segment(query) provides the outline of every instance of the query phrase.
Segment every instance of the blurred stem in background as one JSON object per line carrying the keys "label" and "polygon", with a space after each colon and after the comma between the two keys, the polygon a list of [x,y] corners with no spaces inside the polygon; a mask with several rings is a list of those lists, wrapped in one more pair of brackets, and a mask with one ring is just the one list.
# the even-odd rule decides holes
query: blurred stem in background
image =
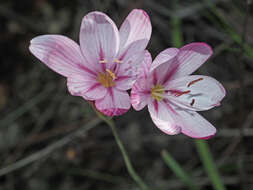
{"label": "blurred stem in background", "polygon": [[[245,43],[241,36],[227,21],[224,17],[219,11],[214,3],[210,0],[205,0],[206,3],[211,11],[214,15],[210,14],[207,13],[207,18],[217,26],[223,30],[230,36],[232,40],[244,48],[245,52],[250,59],[253,59],[253,48],[247,44]],[[213,16],[215,15],[217,18],[217,19]]]}
{"label": "blurred stem in background", "polygon": [[213,160],[212,155],[209,149],[208,145],[205,140],[195,140],[196,147],[200,157],[202,161],[206,171],[212,183],[214,189],[217,190],[224,190],[227,188],[225,188],[221,179],[219,175],[215,164]]}
{"label": "blurred stem in background", "polygon": [[[174,46],[178,48],[181,46],[182,46],[183,42],[183,37],[181,27],[181,21],[179,17],[176,14],[171,17],[171,27],[172,29],[171,34],[173,47]],[[178,10],[178,0],[174,0],[173,3],[173,10],[176,11]]]}
{"label": "blurred stem in background", "polygon": [[111,129],[117,144],[123,156],[124,160],[125,163],[129,174],[133,179],[139,186],[142,190],[146,190],[150,189],[148,187],[141,178],[136,172],[132,165],[132,164],[127,153],[121,140],[119,136],[116,128],[115,125],[114,121],[110,118],[105,116],[96,109],[93,103],[91,103],[93,110],[95,111],[99,118],[101,118]]}
{"label": "blurred stem in background", "polygon": [[[214,162],[212,158],[212,155],[209,149],[207,142],[204,140],[195,140],[195,143],[199,156],[203,163],[205,169],[208,175],[215,190],[225,190],[225,188],[219,175],[216,167]],[[191,182],[189,177],[182,169],[172,158],[168,153],[167,155],[164,151],[163,156],[165,160],[168,165],[174,172],[184,183],[188,185],[189,189],[194,189],[194,185]],[[183,37],[181,27],[181,22],[180,18],[176,16],[172,16],[171,19],[171,25],[172,31],[171,31],[173,46],[177,47],[181,47],[183,44]],[[174,5],[173,9],[177,11],[178,1],[179,0],[174,0]],[[238,36],[234,36],[234,40],[237,39]]]}
{"label": "blurred stem in background", "polygon": [[191,190],[198,190],[197,186],[195,185],[194,180],[192,180],[190,176],[186,173],[177,161],[165,150],[164,149],[161,153],[162,156],[164,160],[167,165],[184,184]]}

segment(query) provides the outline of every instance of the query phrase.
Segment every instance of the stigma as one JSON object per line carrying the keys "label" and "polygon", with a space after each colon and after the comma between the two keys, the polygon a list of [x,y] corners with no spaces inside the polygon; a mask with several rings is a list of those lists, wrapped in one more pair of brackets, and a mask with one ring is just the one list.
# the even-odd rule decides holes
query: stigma
{"label": "stigma", "polygon": [[165,91],[163,86],[159,84],[155,85],[151,90],[151,94],[152,98],[158,101],[160,101],[164,98],[163,95],[163,94]]}
{"label": "stigma", "polygon": [[102,85],[107,88],[115,86],[115,81],[113,81],[117,78],[116,76],[111,70],[107,69],[106,68],[106,72],[102,73],[99,73],[97,77],[97,81]]}

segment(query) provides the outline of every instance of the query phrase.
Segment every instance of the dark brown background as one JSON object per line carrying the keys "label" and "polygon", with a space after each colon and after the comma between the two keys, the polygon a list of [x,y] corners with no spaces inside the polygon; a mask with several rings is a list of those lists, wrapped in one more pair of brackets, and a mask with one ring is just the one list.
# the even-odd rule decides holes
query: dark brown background
{"label": "dark brown background", "polygon": [[[214,54],[210,60],[199,69],[198,73],[214,77],[224,85],[227,91],[227,95],[222,103],[222,106],[203,113],[206,118],[218,128],[218,134],[208,142],[223,180],[229,190],[253,189],[253,131],[252,127],[253,117],[253,60],[252,51],[245,44],[251,46],[253,42],[253,35],[252,5],[246,6],[246,1],[227,0],[205,1],[191,0],[179,1],[176,7],[174,1],[162,0],[139,0],[135,1],[113,0],[21,0],[1,0],[0,5],[0,134],[0,169],[30,155],[34,154],[49,147],[54,143],[59,141],[72,131],[80,128],[96,117],[85,100],[79,97],[73,97],[67,91],[65,79],[49,69],[28,52],[29,40],[38,35],[51,33],[65,35],[78,41],[80,23],[83,16],[92,10],[99,10],[107,13],[119,26],[130,11],[134,8],[143,8],[150,16],[153,28],[152,36],[148,48],[154,57],[165,48],[173,46],[173,32],[172,18],[181,18],[181,26],[184,42],[202,41],[210,44],[214,49]],[[71,141],[43,157],[38,157],[33,163],[0,177],[0,190],[50,190],[65,190],[108,189],[113,190],[138,189],[127,173],[123,160],[109,128],[105,124],[101,124],[81,135],[74,137]],[[167,136],[157,129],[152,122],[146,109],[139,112],[131,110],[126,114],[120,117],[115,118],[118,130],[137,171],[152,188],[159,189],[187,189],[165,164],[160,155],[162,149],[168,150],[186,171],[190,173],[202,189],[212,189],[210,183],[199,159],[192,139],[182,135],[174,136]]]}

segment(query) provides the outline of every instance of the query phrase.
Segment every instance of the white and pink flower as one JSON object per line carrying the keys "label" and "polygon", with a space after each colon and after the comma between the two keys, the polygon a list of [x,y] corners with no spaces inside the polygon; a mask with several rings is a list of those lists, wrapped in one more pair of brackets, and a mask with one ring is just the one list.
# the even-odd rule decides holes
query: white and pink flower
{"label": "white and pink flower", "polygon": [[131,92],[131,102],[135,110],[141,110],[147,105],[152,119],[156,126],[165,133],[171,135],[182,133],[193,138],[203,139],[207,139],[215,135],[216,131],[215,127],[195,111],[201,111],[210,109],[216,106],[220,105],[220,101],[224,98],[226,92],[222,85],[215,79],[207,76],[197,75],[190,75],[196,70],[212,55],[212,51],[211,47],[204,43],[191,43],[179,49],[175,48],[168,48],[159,54],[152,63],[152,59],[149,53],[146,53],[145,60],[143,66],[143,72],[140,73],[139,78],[135,83]]}
{"label": "white and pink flower", "polygon": [[127,17],[121,26],[119,30],[111,19],[105,14],[97,11],[90,13],[83,17],[80,33],[80,46],[72,40],[64,36],[58,35],[44,35],[36,37],[31,40],[31,44],[29,48],[31,52],[51,69],[67,78],[67,85],[71,94],[77,96],[81,96],[85,99],[94,102],[97,109],[104,114],[110,116],[121,115],[130,109],[130,98],[126,90],[131,88],[137,77],[138,66],[142,63],[145,53],[145,49],[149,41],[151,34],[151,25],[149,17],[143,10],[134,9]]}

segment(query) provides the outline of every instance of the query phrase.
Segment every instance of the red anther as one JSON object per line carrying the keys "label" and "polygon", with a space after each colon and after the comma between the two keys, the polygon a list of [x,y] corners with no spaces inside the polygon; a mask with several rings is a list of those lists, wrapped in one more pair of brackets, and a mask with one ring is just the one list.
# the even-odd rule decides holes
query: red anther
{"label": "red anther", "polygon": [[203,78],[199,78],[199,79],[194,80],[190,82],[187,86],[188,87],[189,87],[197,82],[201,81],[202,79],[203,81]]}
{"label": "red anther", "polygon": [[173,90],[169,90],[169,92],[177,97],[181,96],[181,95],[190,93],[192,91],[188,90],[187,91]]}
{"label": "red anther", "polygon": [[192,99],[192,102],[190,104],[192,107],[195,102],[195,99]]}

